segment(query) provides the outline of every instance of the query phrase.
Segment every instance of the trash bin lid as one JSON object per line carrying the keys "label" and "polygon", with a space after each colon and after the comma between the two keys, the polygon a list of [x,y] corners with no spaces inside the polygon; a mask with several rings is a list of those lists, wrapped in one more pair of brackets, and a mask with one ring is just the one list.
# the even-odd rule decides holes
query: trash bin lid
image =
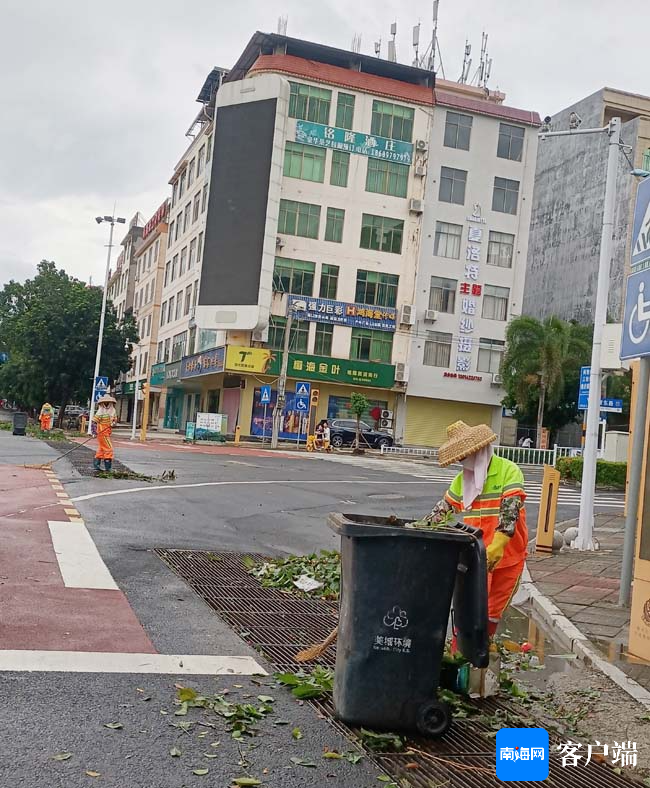
{"label": "trash bin lid", "polygon": [[467,543],[479,538],[483,535],[480,530],[467,525],[463,521],[452,522],[434,529],[412,528],[404,527],[413,519],[404,519],[393,516],[388,517],[359,514],[330,513],[328,520],[329,527],[341,536],[349,536],[359,538],[395,537],[404,538],[421,538],[437,540],[456,540]]}

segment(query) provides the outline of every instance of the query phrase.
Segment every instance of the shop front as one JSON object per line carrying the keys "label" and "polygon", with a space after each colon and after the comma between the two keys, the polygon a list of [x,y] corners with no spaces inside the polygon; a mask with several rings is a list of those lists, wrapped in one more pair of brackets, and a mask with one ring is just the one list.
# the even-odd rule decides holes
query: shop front
{"label": "shop front", "polygon": [[458,420],[474,425],[483,423],[491,426],[498,432],[498,423],[500,416],[500,408],[490,405],[459,401],[421,397],[407,396],[406,401],[406,420],[404,438],[404,444],[412,446],[439,447],[447,439],[446,430],[447,426]]}
{"label": "shop front", "polygon": [[165,364],[165,377],[166,395],[164,405],[164,413],[163,426],[165,429],[178,431],[184,423],[182,419],[183,415],[183,401],[184,393],[180,383],[180,378],[181,360]]}
{"label": "shop front", "polygon": [[180,381],[184,395],[184,403],[183,408],[184,416],[182,430],[187,422],[195,422],[197,412],[218,412],[216,409],[222,400],[220,389],[223,384],[223,378],[225,354],[225,347],[222,346],[184,357],[181,361],[180,374]]}
{"label": "shop front", "polygon": [[165,362],[162,362],[152,365],[149,383],[149,415],[148,422],[151,427],[157,427],[159,423],[159,413],[161,396],[165,382]]}

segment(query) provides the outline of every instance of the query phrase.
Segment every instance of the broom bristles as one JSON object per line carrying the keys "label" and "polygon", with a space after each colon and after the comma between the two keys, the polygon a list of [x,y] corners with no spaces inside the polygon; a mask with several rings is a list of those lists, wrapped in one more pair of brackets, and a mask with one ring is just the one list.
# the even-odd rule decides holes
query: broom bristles
{"label": "broom bristles", "polygon": [[326,639],[319,644],[315,645],[296,654],[295,659],[298,662],[307,662],[312,661],[322,656],[337,638],[338,634],[338,625],[327,637]]}

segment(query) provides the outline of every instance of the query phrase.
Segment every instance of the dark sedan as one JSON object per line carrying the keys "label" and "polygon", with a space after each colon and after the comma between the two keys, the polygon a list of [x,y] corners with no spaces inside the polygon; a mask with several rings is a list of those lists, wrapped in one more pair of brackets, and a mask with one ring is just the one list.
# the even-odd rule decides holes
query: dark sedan
{"label": "dark sedan", "polygon": [[[352,445],[356,437],[356,420],[352,419],[335,419],[330,422],[330,439],[331,445],[338,448],[347,445]],[[390,434],[373,429],[369,425],[362,421],[360,424],[360,444],[361,448],[370,446],[372,448],[380,448],[383,446],[392,446],[394,442],[393,438]]]}

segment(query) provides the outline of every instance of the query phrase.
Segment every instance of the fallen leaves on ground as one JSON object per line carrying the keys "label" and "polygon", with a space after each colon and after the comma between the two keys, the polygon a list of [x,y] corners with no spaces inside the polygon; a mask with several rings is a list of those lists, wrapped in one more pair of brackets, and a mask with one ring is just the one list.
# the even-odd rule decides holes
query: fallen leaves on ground
{"label": "fallen leaves on ground", "polygon": [[292,738],[295,740],[299,740],[303,738],[303,735],[299,728],[295,727],[292,731]]}
{"label": "fallen leaves on ground", "polygon": [[175,757],[179,757],[182,755],[182,751],[177,747],[175,746],[171,748],[169,752],[170,756]]}
{"label": "fallen leaves on ground", "polygon": [[112,730],[118,730],[123,728],[124,727],[122,723],[120,722],[114,722],[110,723],[105,723],[104,726],[105,727]]}
{"label": "fallen leaves on ground", "polygon": [[95,771],[89,770],[88,769],[85,773],[88,777],[96,778],[101,776],[101,773]]}
{"label": "fallen leaves on ground", "polygon": [[62,752],[52,756],[53,760],[60,761],[65,761],[69,759],[73,756],[73,752]]}
{"label": "fallen leaves on ground", "polygon": [[204,776],[208,774],[210,769],[206,768],[197,768],[192,770],[192,774],[199,776]]}

